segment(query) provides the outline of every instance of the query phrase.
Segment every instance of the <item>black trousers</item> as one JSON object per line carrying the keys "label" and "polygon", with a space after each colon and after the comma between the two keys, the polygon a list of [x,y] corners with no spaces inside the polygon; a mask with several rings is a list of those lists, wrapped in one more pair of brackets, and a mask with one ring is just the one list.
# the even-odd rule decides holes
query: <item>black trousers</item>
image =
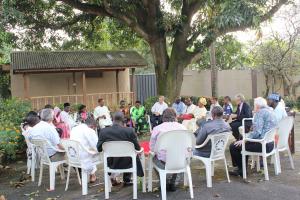
{"label": "black trousers", "polygon": [[[232,165],[239,168],[241,171],[242,169],[242,156],[241,152],[242,150],[242,146],[235,147],[234,142],[231,144],[230,145],[230,152],[232,160]],[[262,152],[262,146],[260,143],[248,142],[247,142],[245,146],[246,151],[255,152]],[[266,144],[266,149],[267,153],[268,153],[272,151],[274,147],[274,143],[272,142]],[[248,164],[248,155],[246,158],[246,167]]]}
{"label": "black trousers", "polygon": [[231,123],[230,124],[232,130],[232,134],[236,140],[242,139],[241,138],[241,136],[239,132],[239,127],[242,126],[242,122],[238,121],[234,121]]}
{"label": "black trousers", "polygon": [[150,116],[150,121],[153,129],[155,126],[156,126],[161,124],[162,122],[162,116],[161,115],[157,116],[153,114]]}

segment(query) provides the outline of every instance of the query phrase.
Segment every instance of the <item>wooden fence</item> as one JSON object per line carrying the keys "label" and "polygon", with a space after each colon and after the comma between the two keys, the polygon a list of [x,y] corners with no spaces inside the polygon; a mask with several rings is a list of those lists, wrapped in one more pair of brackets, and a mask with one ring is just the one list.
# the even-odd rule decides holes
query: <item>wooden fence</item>
{"label": "wooden fence", "polygon": [[116,92],[112,93],[97,93],[87,94],[87,99],[85,103],[83,101],[83,95],[64,95],[52,96],[48,96],[30,97],[30,100],[32,105],[32,109],[37,110],[42,109],[45,105],[49,104],[54,105],[59,105],[68,102],[72,104],[86,104],[87,108],[90,110],[96,107],[100,98],[104,99],[106,104],[107,105],[113,109],[117,107],[119,104],[120,99],[121,100],[125,100],[128,104],[129,103],[134,101],[134,93],[132,92]]}

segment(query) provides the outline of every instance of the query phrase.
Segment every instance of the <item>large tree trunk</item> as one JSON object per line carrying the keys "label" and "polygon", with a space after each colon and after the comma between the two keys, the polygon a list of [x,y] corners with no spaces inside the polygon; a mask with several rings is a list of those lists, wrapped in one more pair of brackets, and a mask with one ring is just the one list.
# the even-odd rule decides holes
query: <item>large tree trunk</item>
{"label": "large tree trunk", "polygon": [[218,97],[218,69],[216,65],[216,59],[215,50],[215,46],[213,42],[210,47],[210,56],[211,72],[211,86],[212,96],[214,97]]}
{"label": "large tree trunk", "polygon": [[173,101],[176,97],[180,95],[180,92],[183,80],[183,73],[184,69],[188,64],[187,60],[180,49],[172,51],[171,59],[167,53],[166,42],[165,38],[162,38],[150,43],[153,58],[155,67],[157,87],[157,91],[158,95],[163,95],[167,97],[169,101]]}

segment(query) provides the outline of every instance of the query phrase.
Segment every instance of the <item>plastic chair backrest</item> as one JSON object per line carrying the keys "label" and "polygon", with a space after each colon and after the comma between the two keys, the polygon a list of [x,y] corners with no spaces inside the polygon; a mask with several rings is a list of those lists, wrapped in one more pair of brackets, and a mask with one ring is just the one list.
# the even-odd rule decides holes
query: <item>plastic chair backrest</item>
{"label": "plastic chair backrest", "polygon": [[135,157],[136,155],[136,151],[134,146],[133,143],[126,141],[109,141],[111,142],[107,142],[103,143],[102,147],[103,149],[103,153],[104,157]]}
{"label": "plastic chair backrest", "polygon": [[277,132],[277,129],[279,128],[274,128],[270,130],[265,134],[265,135],[264,139],[266,143],[275,142],[275,136]]}
{"label": "plastic chair backrest", "polygon": [[183,130],[178,130],[174,131],[171,131],[163,133],[158,136],[157,142],[155,146],[155,152],[160,152],[162,151],[166,153],[166,160],[165,169],[168,170],[177,170],[184,169],[188,163],[189,159],[192,155],[193,139],[194,136],[191,132]]}
{"label": "plastic chair backrest", "polygon": [[217,134],[209,135],[208,138],[210,138],[211,142],[211,159],[216,159],[225,157],[224,156],[225,152],[229,137],[231,133],[232,132],[226,132]]}
{"label": "plastic chair backrest", "polygon": [[278,125],[278,132],[279,138],[277,146],[280,149],[286,147],[288,144],[289,136],[294,124],[294,118],[292,116],[288,116],[280,121]]}
{"label": "plastic chair backrest", "polygon": [[62,144],[66,152],[68,160],[68,164],[69,163],[72,165],[76,165],[80,166],[81,165],[80,152],[84,150],[81,148],[81,144],[77,141],[71,140],[62,140]]}
{"label": "plastic chair backrest", "polygon": [[51,148],[51,145],[46,141],[48,140],[42,139],[31,139],[31,143],[35,146],[35,148],[41,159],[41,162],[49,164],[51,163],[51,161],[48,154],[48,149],[49,145]]}

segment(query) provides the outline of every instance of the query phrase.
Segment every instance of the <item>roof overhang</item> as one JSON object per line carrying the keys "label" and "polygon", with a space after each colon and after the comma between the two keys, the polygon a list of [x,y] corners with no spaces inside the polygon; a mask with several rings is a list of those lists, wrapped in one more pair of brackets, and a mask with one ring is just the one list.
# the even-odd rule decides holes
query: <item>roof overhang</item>
{"label": "roof overhang", "polygon": [[117,71],[124,70],[127,68],[141,68],[147,66],[147,62],[141,55],[134,51],[51,51],[47,52],[39,51],[35,52],[29,51],[19,51],[11,53],[11,68],[14,74],[37,73],[64,73],[73,72],[96,71]]}

